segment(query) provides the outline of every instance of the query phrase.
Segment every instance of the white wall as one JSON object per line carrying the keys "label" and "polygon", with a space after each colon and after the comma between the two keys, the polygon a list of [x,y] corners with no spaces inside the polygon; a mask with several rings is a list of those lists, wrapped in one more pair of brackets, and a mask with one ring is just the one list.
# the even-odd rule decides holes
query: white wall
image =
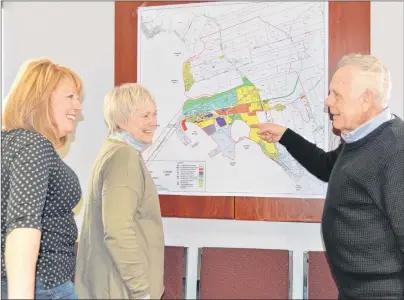
{"label": "white wall", "polygon": [[[60,64],[65,65],[79,74],[82,78],[84,87],[82,121],[78,122],[74,142],[69,144],[69,148],[65,160],[76,172],[82,184],[83,194],[85,196],[92,163],[100,147],[107,132],[103,119],[102,105],[104,96],[114,85],[114,2],[4,2],[3,7],[3,71],[3,95],[7,94],[20,66],[25,60],[42,57],[50,59]],[[77,220],[79,225],[84,210],[80,210]]]}
{"label": "white wall", "polygon": [[380,1],[376,2],[372,1],[371,4],[371,53],[381,59],[390,70],[393,84],[390,106],[392,112],[403,118],[404,116],[404,96],[403,91],[404,79],[403,73],[404,59],[403,61],[404,54],[403,41],[404,31],[403,20],[404,2],[396,2]]}
{"label": "white wall", "polygon": [[[85,95],[83,108],[84,122],[79,122],[75,140],[71,145],[65,160],[77,173],[82,183],[83,192],[86,196],[88,179],[92,163],[106,134],[102,116],[102,104],[104,95],[114,85],[114,2],[108,2],[21,2],[5,2],[3,12],[4,35],[3,54],[4,72],[2,76],[4,80],[3,94],[7,93],[21,63],[27,59],[38,57],[47,57],[68,66],[80,74],[84,82],[84,91]],[[180,245],[189,247],[187,272],[188,278],[187,297],[195,299],[196,289],[198,247],[207,246],[271,248],[276,249],[287,249],[293,251],[293,299],[301,299],[303,295],[303,251],[312,250],[323,250],[319,224],[305,224],[220,220],[182,219],[168,218],[163,220],[167,245]],[[391,68],[393,79],[393,99],[391,106],[394,113],[404,116],[403,87],[403,21],[402,4],[394,3],[372,2],[372,20],[371,27],[372,53],[378,56]],[[78,225],[81,225],[82,213],[77,218]]]}

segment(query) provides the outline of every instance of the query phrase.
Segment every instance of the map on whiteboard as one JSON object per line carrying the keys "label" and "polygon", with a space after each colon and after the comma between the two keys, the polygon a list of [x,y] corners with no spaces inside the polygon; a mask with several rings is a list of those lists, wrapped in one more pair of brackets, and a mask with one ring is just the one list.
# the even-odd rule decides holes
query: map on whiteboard
{"label": "map on whiteboard", "polygon": [[324,104],[328,89],[328,2],[221,2],[147,7],[139,7],[138,58],[138,79],[155,97],[158,109],[158,126],[153,143],[144,153],[144,159],[160,194],[265,196],[270,197],[324,197],[326,185],[310,174],[291,157],[282,145],[265,142],[259,138],[256,129],[251,129],[249,125],[262,122],[272,122],[287,126],[322,148],[327,148],[329,130]]}

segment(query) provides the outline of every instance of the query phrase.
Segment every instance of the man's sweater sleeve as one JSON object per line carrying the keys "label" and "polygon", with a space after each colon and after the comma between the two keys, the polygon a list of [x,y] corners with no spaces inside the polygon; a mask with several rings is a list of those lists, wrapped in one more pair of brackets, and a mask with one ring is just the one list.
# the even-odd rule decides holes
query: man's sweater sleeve
{"label": "man's sweater sleeve", "polygon": [[380,178],[382,182],[381,193],[381,200],[385,210],[386,214],[397,240],[397,244],[404,255],[404,149],[396,152],[388,158],[384,167],[381,171]]}
{"label": "man's sweater sleeve", "polygon": [[327,152],[308,141],[292,130],[288,128],[280,139],[279,143],[283,145],[292,156],[306,169],[312,174],[324,182],[328,182],[331,172],[340,152],[342,148],[342,144],[340,144],[338,148],[332,151]]}

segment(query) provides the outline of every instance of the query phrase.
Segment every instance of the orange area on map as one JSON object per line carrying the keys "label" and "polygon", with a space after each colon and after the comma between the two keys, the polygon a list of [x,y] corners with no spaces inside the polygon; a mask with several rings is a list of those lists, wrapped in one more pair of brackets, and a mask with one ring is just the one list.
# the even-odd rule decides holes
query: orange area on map
{"label": "orange area on map", "polygon": [[242,104],[234,107],[221,109],[216,110],[216,112],[218,115],[222,115],[235,114],[245,113],[249,112],[249,110],[250,104]]}

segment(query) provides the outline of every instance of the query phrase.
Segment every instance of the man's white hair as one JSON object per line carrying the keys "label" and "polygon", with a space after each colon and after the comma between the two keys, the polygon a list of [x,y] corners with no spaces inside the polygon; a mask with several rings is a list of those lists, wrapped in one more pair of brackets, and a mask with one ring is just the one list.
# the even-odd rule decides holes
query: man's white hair
{"label": "man's white hair", "polygon": [[110,134],[120,130],[119,123],[124,123],[130,120],[133,116],[136,110],[141,106],[150,101],[154,102],[154,98],[148,90],[139,84],[135,83],[126,83],[115,87],[105,96],[104,103],[104,118]]}
{"label": "man's white hair", "polygon": [[374,56],[370,55],[362,54],[350,54],[343,57],[338,63],[337,68],[338,69],[347,65],[357,67],[361,72],[361,79],[365,79],[359,83],[362,87],[371,90],[374,96],[376,101],[383,107],[387,107],[390,99],[392,86],[390,72],[383,64],[379,59]]}

